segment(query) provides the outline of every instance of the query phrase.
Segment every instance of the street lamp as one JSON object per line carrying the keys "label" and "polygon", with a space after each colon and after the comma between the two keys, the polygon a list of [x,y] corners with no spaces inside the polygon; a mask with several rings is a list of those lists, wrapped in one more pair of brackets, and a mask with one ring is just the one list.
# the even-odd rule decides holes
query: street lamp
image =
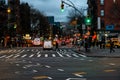
{"label": "street lamp", "polygon": [[7,10],[8,15],[9,14],[11,13],[11,9],[9,7]]}

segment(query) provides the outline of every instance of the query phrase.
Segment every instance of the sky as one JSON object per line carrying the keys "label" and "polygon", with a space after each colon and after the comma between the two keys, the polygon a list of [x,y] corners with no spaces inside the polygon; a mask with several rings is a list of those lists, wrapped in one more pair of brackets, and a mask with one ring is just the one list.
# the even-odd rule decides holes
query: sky
{"label": "sky", "polygon": [[[55,20],[55,22],[67,22],[67,18],[68,20],[67,16],[70,9],[71,11],[71,7],[65,4],[64,5],[64,12],[61,12],[60,8],[61,4],[61,0],[20,0],[20,2],[28,2],[28,4],[39,10],[44,14],[47,16],[54,16]],[[87,0],[64,0],[66,3],[67,1],[67,3],[72,5],[71,2],[75,5],[76,8],[87,8]]]}

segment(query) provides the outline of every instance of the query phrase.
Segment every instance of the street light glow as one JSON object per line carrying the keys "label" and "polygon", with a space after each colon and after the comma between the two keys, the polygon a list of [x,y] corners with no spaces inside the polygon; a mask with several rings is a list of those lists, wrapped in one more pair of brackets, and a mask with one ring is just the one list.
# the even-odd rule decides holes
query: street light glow
{"label": "street light glow", "polygon": [[8,7],[7,12],[10,13],[11,11],[10,7],[9,9]]}
{"label": "street light glow", "polygon": [[116,1],[117,0],[113,0],[114,4]]}

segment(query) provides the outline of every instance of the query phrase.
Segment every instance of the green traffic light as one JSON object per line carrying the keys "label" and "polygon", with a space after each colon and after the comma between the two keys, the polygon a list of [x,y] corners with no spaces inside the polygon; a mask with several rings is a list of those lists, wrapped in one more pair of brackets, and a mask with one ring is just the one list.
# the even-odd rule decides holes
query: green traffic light
{"label": "green traffic light", "polygon": [[90,19],[86,19],[88,20],[85,22],[90,23],[91,22]]}
{"label": "green traffic light", "polygon": [[90,17],[86,17],[85,20],[85,24],[87,25],[91,25],[91,18]]}
{"label": "green traffic light", "polygon": [[61,12],[64,12],[64,9],[61,9]]}

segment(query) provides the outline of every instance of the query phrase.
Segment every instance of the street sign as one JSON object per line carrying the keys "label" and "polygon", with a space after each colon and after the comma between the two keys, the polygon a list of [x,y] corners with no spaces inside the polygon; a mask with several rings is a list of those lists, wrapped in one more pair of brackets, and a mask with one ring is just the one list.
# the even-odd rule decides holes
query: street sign
{"label": "street sign", "polygon": [[107,25],[106,28],[106,30],[114,30],[114,25]]}

